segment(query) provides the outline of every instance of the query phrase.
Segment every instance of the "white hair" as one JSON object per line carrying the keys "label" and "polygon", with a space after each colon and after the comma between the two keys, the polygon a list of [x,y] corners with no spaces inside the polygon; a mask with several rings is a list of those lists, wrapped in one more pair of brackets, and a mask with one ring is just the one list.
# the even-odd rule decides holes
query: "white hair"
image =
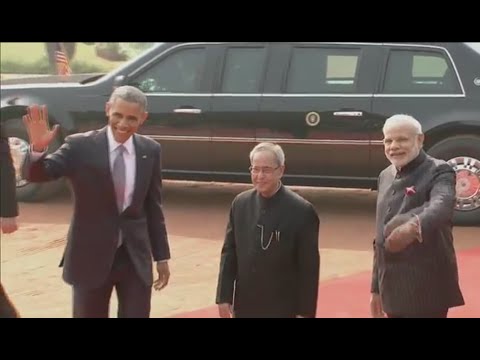
{"label": "white hair", "polygon": [[285,163],[285,155],[282,148],[279,145],[267,142],[263,142],[255,146],[250,153],[250,161],[253,162],[253,158],[254,156],[257,152],[268,151],[272,153],[275,156],[277,164],[282,167]]}
{"label": "white hair", "polygon": [[147,107],[147,98],[143,92],[137,88],[132,86],[126,86],[117,87],[113,92],[110,97],[110,102],[113,103],[118,99],[124,100],[124,101],[133,103],[141,105],[142,110],[146,111]]}
{"label": "white hair", "polygon": [[414,130],[416,135],[423,135],[422,126],[419,121],[412,116],[404,114],[396,114],[387,119],[383,127],[383,132],[385,135],[386,129],[397,126],[408,126]]}

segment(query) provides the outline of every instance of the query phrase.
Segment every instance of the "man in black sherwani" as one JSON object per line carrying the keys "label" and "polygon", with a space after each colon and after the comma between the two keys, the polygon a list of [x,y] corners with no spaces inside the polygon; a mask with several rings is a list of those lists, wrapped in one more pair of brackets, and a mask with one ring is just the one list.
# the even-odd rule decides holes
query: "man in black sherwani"
{"label": "man in black sherwani", "polygon": [[221,253],[216,299],[219,309],[220,318],[258,318],[276,318],[315,317],[317,305],[320,260],[319,249],[319,218],[313,205],[291,190],[285,187],[281,182],[285,167],[285,156],[280,146],[269,143],[261,143],[254,148],[250,154],[251,165],[250,170],[254,188],[238,195],[232,202],[224,243]]}
{"label": "man in black sherwani", "polygon": [[379,175],[376,223],[376,235],[374,243],[374,257],[371,290],[371,312],[373,317],[401,317],[446,318],[450,308],[465,304],[459,284],[458,268],[452,233],[452,219],[456,198],[456,179],[454,169],[444,161],[433,158],[425,153],[423,149],[424,137],[420,123],[409,115],[395,115],[388,119],[383,127],[386,158],[392,163]]}

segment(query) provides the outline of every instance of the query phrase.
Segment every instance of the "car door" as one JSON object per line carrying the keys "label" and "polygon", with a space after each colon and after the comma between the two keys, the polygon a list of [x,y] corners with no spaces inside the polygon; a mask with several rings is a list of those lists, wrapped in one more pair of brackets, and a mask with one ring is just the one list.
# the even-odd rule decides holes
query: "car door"
{"label": "car door", "polygon": [[260,108],[261,95],[268,54],[268,46],[263,43],[227,43],[216,47],[220,62],[218,63],[213,97],[212,96],[211,111],[206,115],[211,128],[212,148],[211,169],[215,178],[222,181],[251,181],[248,169],[250,165],[249,154],[255,144],[255,126]]}
{"label": "car door", "polygon": [[372,160],[371,175],[379,174],[389,164],[384,154],[383,147],[383,125],[386,119],[395,114],[408,114],[414,116],[422,125],[424,133],[428,131],[458,106],[458,102],[465,98],[465,94],[455,66],[446,50],[442,47],[425,45],[412,45],[390,44],[383,47],[384,53],[382,71],[384,75],[375,94],[373,103],[374,121],[371,128],[372,145],[371,162]]}
{"label": "car door", "polygon": [[376,74],[368,73],[362,69],[371,69],[368,64],[375,60],[368,45],[352,44],[291,43],[273,45],[266,87],[260,107],[261,115],[257,122],[256,136],[258,141],[269,141],[277,143],[283,147],[286,155],[286,169],[285,182],[294,184],[336,186],[340,187],[354,181],[361,181],[368,173],[370,139],[367,125],[370,119],[373,91],[377,79]]}
{"label": "car door", "polygon": [[140,133],[149,136],[162,144],[163,152],[162,163],[164,171],[166,177],[184,180],[193,179],[210,180],[210,168],[211,150],[210,146],[211,132],[205,116],[211,109],[211,94],[213,66],[216,60],[210,44],[193,43],[174,46],[146,67],[139,70],[129,76],[129,83],[138,87],[147,94],[149,117],[141,128]]}

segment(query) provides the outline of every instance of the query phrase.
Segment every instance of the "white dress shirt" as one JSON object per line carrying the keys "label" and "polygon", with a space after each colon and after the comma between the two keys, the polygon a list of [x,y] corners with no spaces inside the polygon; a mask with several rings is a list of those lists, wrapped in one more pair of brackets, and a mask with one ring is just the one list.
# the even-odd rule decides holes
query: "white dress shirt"
{"label": "white dress shirt", "polygon": [[[124,144],[125,150],[123,154],[125,162],[126,180],[125,184],[126,186],[125,190],[124,203],[122,211],[126,209],[131,203],[135,186],[136,166],[136,157],[135,148],[133,142],[133,135]],[[117,147],[121,144],[116,141],[113,136],[113,133],[109,125],[107,128],[107,137],[109,152],[110,171],[113,173],[113,167],[114,161],[117,155]],[[36,152],[31,148],[32,161],[38,160],[45,152]]]}
{"label": "white dress shirt", "polygon": [[[136,157],[135,148],[133,142],[133,136],[132,136],[123,144],[125,148],[124,154],[124,158],[126,167],[126,185],[123,210],[125,210],[131,203],[133,195],[135,185],[136,167]],[[114,161],[117,155],[117,147],[122,144],[115,141],[111,128],[108,125],[107,132],[108,143],[109,149],[109,153],[110,169],[113,174],[113,167]],[[161,260],[157,262],[157,264],[161,263],[168,262],[168,260]],[[121,235],[120,240],[118,246],[122,245]]]}
{"label": "white dress shirt", "polygon": [[[126,148],[123,154],[125,162],[126,179],[125,186],[124,203],[122,211],[126,209],[131,203],[133,195],[135,185],[136,165],[136,157],[135,148],[133,142],[133,135],[122,145]],[[107,135],[109,151],[110,170],[113,172],[113,166],[115,159],[117,155],[117,147],[122,144],[114,140],[112,129],[109,125],[107,128]]]}

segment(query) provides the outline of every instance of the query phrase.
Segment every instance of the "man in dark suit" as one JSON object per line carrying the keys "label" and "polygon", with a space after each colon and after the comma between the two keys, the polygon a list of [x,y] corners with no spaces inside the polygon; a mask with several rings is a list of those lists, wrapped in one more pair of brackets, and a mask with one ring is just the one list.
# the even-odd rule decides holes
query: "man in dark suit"
{"label": "man in dark suit", "polygon": [[[47,181],[64,176],[70,180],[75,198],[74,211],[62,264],[64,280],[73,286],[73,317],[108,317],[111,293],[115,287],[118,298],[118,317],[150,317],[152,283],[157,291],[166,286],[170,275],[168,265],[170,252],[161,200],[161,148],[157,142],[135,133],[147,118],[147,100],[143,93],[135,87],[125,86],[115,89],[106,105],[108,124],[105,128],[67,137],[64,144],[54,153],[46,155],[45,150],[58,132],[58,125],[49,131],[46,107],[33,106],[23,119],[29,131],[32,151],[24,165],[25,176],[29,181],[38,182]],[[159,279],[153,282],[152,259],[156,262]]]}
{"label": "man in dark suit", "polygon": [[221,253],[216,300],[221,318],[272,318],[316,317],[320,262],[319,247],[319,218],[313,205],[291,190],[285,187],[281,182],[285,166],[285,156],[280,146],[269,143],[261,143],[254,148],[250,155],[252,180],[254,188],[237,195],[232,204],[223,247]]}
{"label": "man in dark suit", "polygon": [[[15,232],[18,228],[16,220],[19,214],[18,205],[16,197],[16,188],[15,171],[7,137],[3,130],[0,130],[0,177],[1,195],[0,204],[0,216],[1,234],[9,234]],[[0,282],[0,318],[16,318],[20,316],[5,291],[2,284]]]}
{"label": "man in dark suit", "polygon": [[465,304],[459,284],[458,270],[452,232],[452,219],[456,198],[456,180],[455,173],[451,166],[444,161],[433,158],[426,154],[423,149],[424,137],[420,123],[409,115],[395,115],[388,119],[384,126],[385,155],[392,164],[379,175],[376,224],[376,235],[374,243],[374,258],[371,289],[371,312],[373,317],[413,317],[446,318],[450,308]]}

